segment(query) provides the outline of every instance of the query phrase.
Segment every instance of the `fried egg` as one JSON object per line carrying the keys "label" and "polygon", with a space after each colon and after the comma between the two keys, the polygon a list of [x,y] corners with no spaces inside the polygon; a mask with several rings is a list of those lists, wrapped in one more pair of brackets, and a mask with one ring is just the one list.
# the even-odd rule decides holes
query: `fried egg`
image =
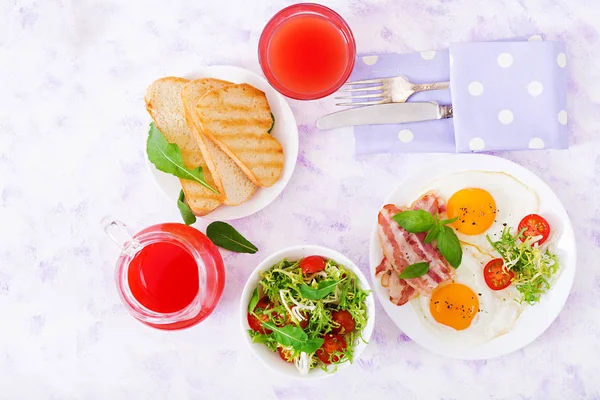
{"label": "fried egg", "polygon": [[426,329],[434,336],[446,342],[459,346],[474,346],[482,344],[510,331],[522,311],[524,306],[516,300],[520,298],[518,292],[514,286],[498,291],[491,290],[484,281],[483,268],[494,257],[480,251],[475,246],[463,245],[463,260],[453,280],[441,284],[428,295],[421,295],[411,301],[413,308],[419,316]]}
{"label": "fried egg", "polygon": [[428,295],[421,295],[411,301],[414,309],[427,330],[434,336],[446,342],[465,347],[476,346],[487,342],[510,331],[523,310],[524,306],[518,302],[519,294],[514,285],[502,290],[491,290],[487,285],[483,276],[483,268],[493,257],[488,254],[480,252],[475,246],[463,245],[463,260],[453,280],[439,285]]}
{"label": "fried egg", "polygon": [[539,208],[539,200],[536,192],[512,176],[501,172],[471,171],[466,171],[445,176],[426,185],[423,192],[433,191],[442,199],[446,206],[446,212],[441,216],[447,219],[457,218],[456,222],[450,224],[461,242],[473,245],[484,251],[491,252],[492,249],[486,238],[488,234],[492,240],[499,237],[505,225],[516,228],[523,217],[529,214],[537,213]]}

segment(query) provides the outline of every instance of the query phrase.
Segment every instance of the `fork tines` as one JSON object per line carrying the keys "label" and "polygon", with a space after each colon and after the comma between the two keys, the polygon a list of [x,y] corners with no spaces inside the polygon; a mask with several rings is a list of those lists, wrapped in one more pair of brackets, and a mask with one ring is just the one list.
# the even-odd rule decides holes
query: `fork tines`
{"label": "fork tines", "polygon": [[[338,92],[349,93],[349,96],[345,96],[335,97],[336,100],[350,100],[350,102],[344,103],[337,103],[336,106],[351,106],[368,105],[379,104],[385,102],[383,93],[384,87],[382,79],[367,79],[369,80],[354,81],[345,83],[343,87]],[[365,102],[357,101],[351,101],[357,99],[370,99]],[[375,92],[373,93],[361,94],[361,92]],[[360,87],[352,86],[354,85],[361,85]],[[353,95],[353,93],[357,93],[357,95]],[[366,85],[368,86],[361,86]]]}

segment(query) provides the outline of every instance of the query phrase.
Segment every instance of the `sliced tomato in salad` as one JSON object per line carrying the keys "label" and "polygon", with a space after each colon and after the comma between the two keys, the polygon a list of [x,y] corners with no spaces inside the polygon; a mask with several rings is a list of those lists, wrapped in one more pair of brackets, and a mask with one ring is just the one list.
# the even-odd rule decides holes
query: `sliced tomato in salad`
{"label": "sliced tomato in salad", "polygon": [[343,352],[347,349],[347,345],[345,340],[343,336],[339,334],[326,334],[324,337],[324,343],[315,353],[320,360],[326,364],[337,363],[344,356]]}
{"label": "sliced tomato in salad", "polygon": [[293,360],[291,352],[288,350],[283,349],[280,345],[278,348],[277,346],[277,350],[281,359],[289,363],[293,363],[294,360]]}
{"label": "sliced tomato in salad", "polygon": [[[266,322],[270,319],[266,315],[262,315],[256,316],[249,313],[248,312],[247,317],[249,326],[252,330],[261,334],[269,334],[273,332],[268,329],[264,329],[262,326],[262,322]],[[266,310],[272,308],[272,305],[267,297],[262,297],[258,302],[254,309],[254,311],[258,309],[262,309]]]}
{"label": "sliced tomato in salad", "polygon": [[531,214],[524,217],[519,224],[518,229],[519,233],[524,230],[521,240],[524,241],[529,237],[542,236],[536,243],[540,245],[546,241],[550,234],[550,225],[544,218],[537,214]]}
{"label": "sliced tomato in salad", "polygon": [[350,312],[346,310],[340,310],[336,311],[332,311],[332,319],[334,323],[334,327],[332,330],[333,333],[341,333],[343,334],[352,332],[355,328],[355,322]]}
{"label": "sliced tomato in salad", "polygon": [[326,259],[320,256],[308,256],[301,260],[300,265],[299,265],[302,271],[305,275],[314,273],[319,272],[325,269],[327,263]]}
{"label": "sliced tomato in salad", "polygon": [[490,289],[495,290],[500,290],[504,289],[510,285],[512,280],[514,277],[514,272],[504,269],[504,260],[501,258],[496,258],[487,263],[484,269],[484,278],[486,283]]}

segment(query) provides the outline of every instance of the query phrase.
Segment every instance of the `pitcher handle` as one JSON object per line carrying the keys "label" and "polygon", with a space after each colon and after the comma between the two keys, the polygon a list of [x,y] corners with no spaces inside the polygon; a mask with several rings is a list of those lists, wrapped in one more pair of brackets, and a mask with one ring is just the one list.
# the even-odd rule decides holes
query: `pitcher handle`
{"label": "pitcher handle", "polygon": [[139,248],[140,244],[131,234],[127,226],[121,221],[113,219],[110,217],[105,217],[102,221],[104,231],[111,240],[127,255],[133,255]]}

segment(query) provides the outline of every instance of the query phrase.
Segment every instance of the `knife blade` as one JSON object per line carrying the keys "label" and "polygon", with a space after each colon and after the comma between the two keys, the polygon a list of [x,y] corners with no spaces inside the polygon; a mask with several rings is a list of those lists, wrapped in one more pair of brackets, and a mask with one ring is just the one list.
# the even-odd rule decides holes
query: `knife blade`
{"label": "knife blade", "polygon": [[391,103],[353,108],[337,112],[324,116],[317,120],[317,127],[321,130],[331,129],[340,127],[362,125],[394,124],[412,122],[449,118],[453,116],[452,106],[441,106],[435,102],[412,102],[408,103]]}

